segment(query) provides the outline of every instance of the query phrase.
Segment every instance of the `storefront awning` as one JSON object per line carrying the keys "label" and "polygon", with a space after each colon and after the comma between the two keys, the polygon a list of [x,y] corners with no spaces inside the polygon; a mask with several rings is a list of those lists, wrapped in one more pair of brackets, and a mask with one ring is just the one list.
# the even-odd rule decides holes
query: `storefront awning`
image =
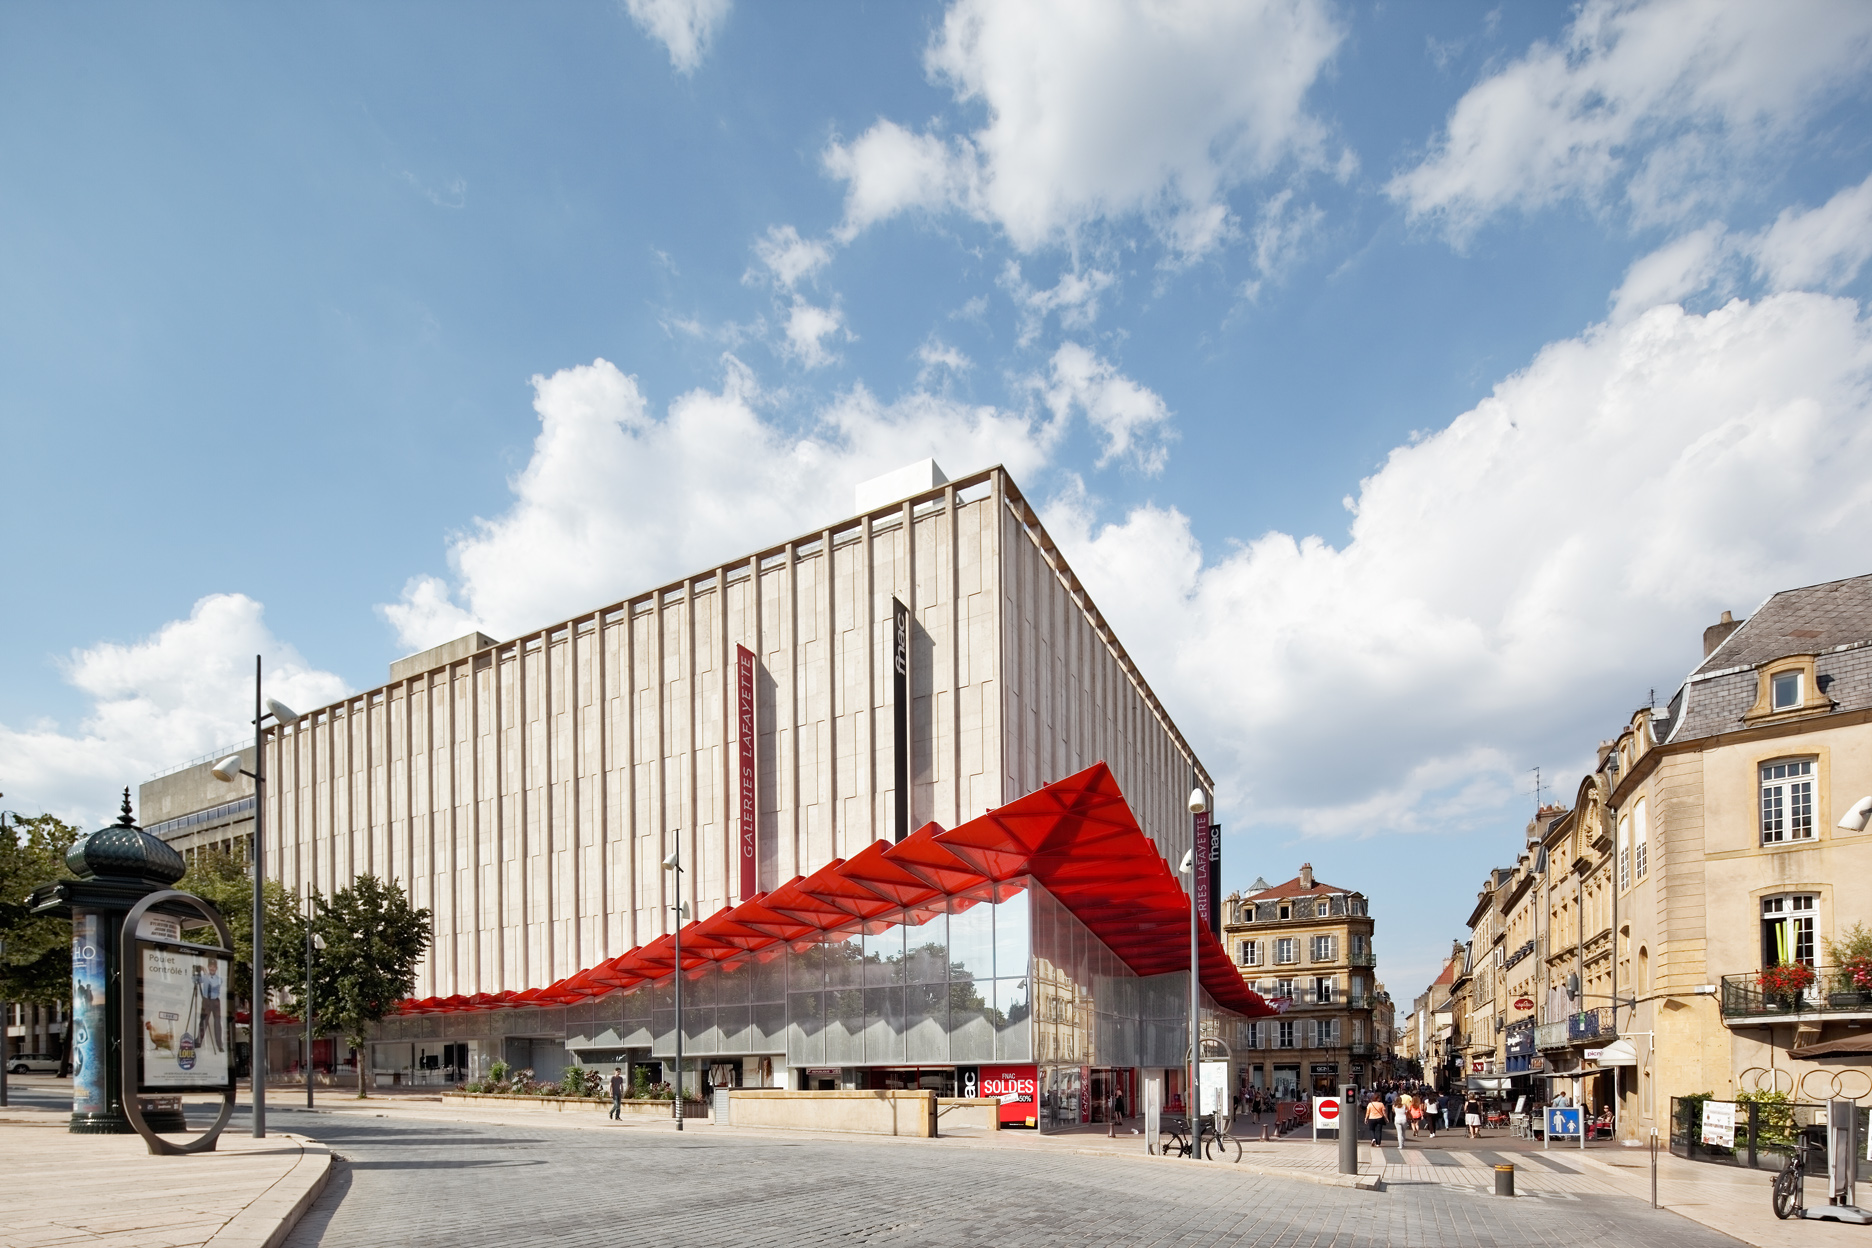
{"label": "storefront awning", "polygon": [[[1011,895],[1022,876],[1035,878],[1140,977],[1185,970],[1189,963],[1190,900],[1156,847],[1138,826],[1108,766],[1100,763],[949,831],[931,822],[898,844],[876,842],[849,860],[836,859],[820,870],[681,928],[682,965],[685,972],[792,941],[869,930]],[[675,941],[668,935],[541,989],[405,1001],[402,1013],[421,1014],[573,1003],[667,977],[675,970]],[[1275,1012],[1246,985],[1217,938],[1203,924],[1197,929],[1201,985],[1218,1005],[1252,1018]]]}

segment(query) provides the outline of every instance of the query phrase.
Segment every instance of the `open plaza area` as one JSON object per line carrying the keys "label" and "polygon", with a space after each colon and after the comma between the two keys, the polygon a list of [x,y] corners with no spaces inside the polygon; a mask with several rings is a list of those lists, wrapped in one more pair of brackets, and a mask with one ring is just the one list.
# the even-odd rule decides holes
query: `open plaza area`
{"label": "open plaza area", "polygon": [[[288,1248],[616,1243],[623,1232],[671,1245],[823,1244],[996,1245],[1390,1245],[1601,1244],[1613,1248],[1717,1248],[1742,1242],[1769,1248],[1857,1243],[1856,1228],[1777,1223],[1767,1209],[1768,1176],[1721,1173],[1664,1158],[1663,1210],[1650,1209],[1647,1160],[1636,1151],[1597,1145],[1584,1154],[1547,1151],[1497,1133],[1475,1143],[1447,1137],[1361,1153],[1361,1170],[1382,1183],[1360,1189],[1336,1175],[1332,1147],[1295,1136],[1248,1146],[1239,1165],[1149,1156],[1141,1136],[969,1132],[930,1140],[749,1130],[694,1122],[679,1136],[667,1119],[612,1124],[595,1108],[582,1116],[444,1108],[435,1097],[322,1098],[315,1112],[275,1101],[272,1156],[330,1151],[330,1175],[298,1211],[276,1194],[272,1225]],[[204,1217],[231,1219],[244,1204],[280,1186],[284,1165],[227,1177],[225,1207],[151,1226],[150,1194],[175,1181],[174,1170],[138,1178],[129,1158],[91,1162],[92,1181],[70,1159],[39,1156],[48,1125],[21,1121],[60,1103],[56,1080],[32,1078],[15,1090],[24,1109],[0,1113],[0,1163],[15,1175],[62,1165],[73,1190],[91,1196],[107,1181],[144,1218],[133,1227],[96,1213],[50,1227],[19,1222],[23,1188],[0,1203],[5,1248],[45,1245],[259,1245],[252,1223],[201,1233]],[[1494,1166],[1516,1165],[1516,1197],[1493,1196]],[[179,1159],[206,1170],[222,1158]],[[236,1149],[258,1143],[229,1134]]]}

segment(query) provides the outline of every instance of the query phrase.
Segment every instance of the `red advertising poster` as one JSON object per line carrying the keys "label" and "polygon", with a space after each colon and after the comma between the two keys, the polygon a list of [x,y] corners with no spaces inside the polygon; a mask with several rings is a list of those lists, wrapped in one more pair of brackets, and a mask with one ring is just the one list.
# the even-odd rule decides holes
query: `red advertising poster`
{"label": "red advertising poster", "polygon": [[981,1066],[979,1074],[979,1096],[1000,1099],[1000,1120],[1003,1125],[1037,1127],[1038,1106],[1037,1087],[1037,1067],[1032,1065],[1010,1065],[1006,1066]]}
{"label": "red advertising poster", "polygon": [[744,646],[737,646],[736,658],[739,795],[739,821],[740,897],[743,901],[751,899],[758,890],[756,775],[755,655]]}

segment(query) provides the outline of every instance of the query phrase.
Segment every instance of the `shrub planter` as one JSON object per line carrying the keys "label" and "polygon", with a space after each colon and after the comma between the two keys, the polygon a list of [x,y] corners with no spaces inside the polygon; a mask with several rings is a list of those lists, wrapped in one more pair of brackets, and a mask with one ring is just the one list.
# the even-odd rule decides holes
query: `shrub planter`
{"label": "shrub planter", "polygon": [[[529,1108],[561,1113],[588,1111],[609,1112],[611,1101],[607,1098],[559,1097],[449,1091],[443,1093],[441,1099],[444,1105],[464,1106],[483,1103],[508,1108]],[[673,1117],[672,1101],[665,1099],[645,1099],[625,1098],[622,1102],[622,1113],[640,1117]],[[684,1100],[684,1115],[685,1119],[699,1119],[707,1117],[706,1106],[699,1100]]]}

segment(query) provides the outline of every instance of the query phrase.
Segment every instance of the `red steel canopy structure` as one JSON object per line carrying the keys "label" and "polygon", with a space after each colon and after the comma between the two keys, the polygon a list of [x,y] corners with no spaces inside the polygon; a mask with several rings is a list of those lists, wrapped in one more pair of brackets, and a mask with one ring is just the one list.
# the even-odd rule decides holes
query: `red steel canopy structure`
{"label": "red steel canopy structure", "polygon": [[[885,927],[979,901],[1000,900],[1013,891],[1009,884],[1029,875],[1049,891],[1140,977],[1188,968],[1190,898],[1138,825],[1108,767],[1102,762],[949,831],[929,823],[897,845],[877,841],[850,859],[834,859],[826,867],[682,928],[682,965],[685,972],[791,942]],[[401,1012],[419,1014],[572,1003],[667,977],[675,970],[674,939],[669,934],[541,989],[405,1001]],[[1198,925],[1200,983],[1218,1005],[1248,1017],[1272,1016],[1275,1011],[1248,988],[1208,926]]]}

